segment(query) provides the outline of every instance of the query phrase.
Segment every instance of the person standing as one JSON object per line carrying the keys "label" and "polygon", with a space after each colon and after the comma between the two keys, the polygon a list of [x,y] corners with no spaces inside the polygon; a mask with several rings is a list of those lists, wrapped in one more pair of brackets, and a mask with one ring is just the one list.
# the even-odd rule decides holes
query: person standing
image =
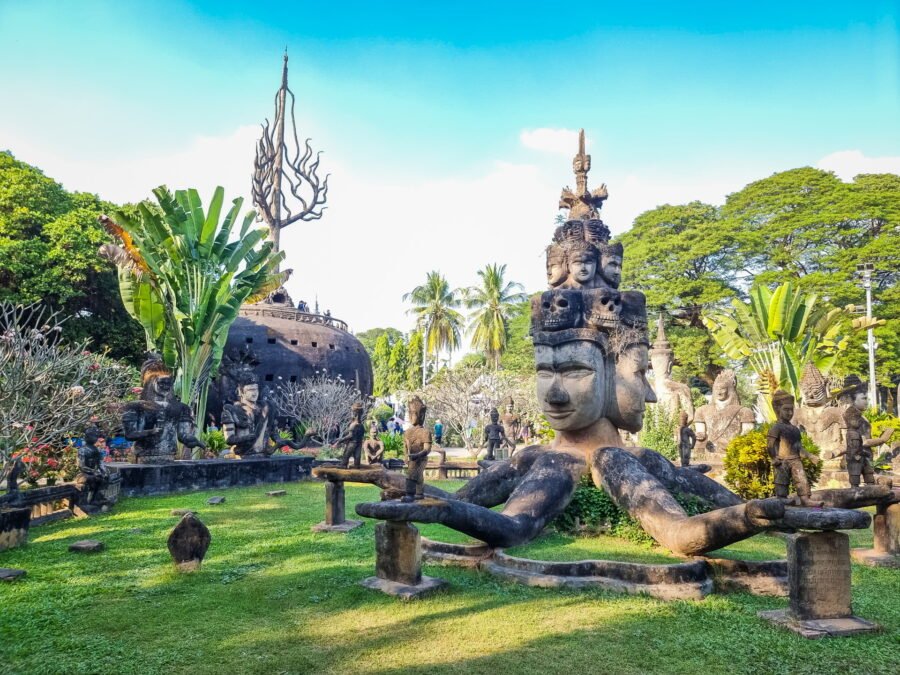
{"label": "person standing", "polygon": [[434,440],[437,445],[442,445],[443,425],[440,419],[435,421],[434,430]]}

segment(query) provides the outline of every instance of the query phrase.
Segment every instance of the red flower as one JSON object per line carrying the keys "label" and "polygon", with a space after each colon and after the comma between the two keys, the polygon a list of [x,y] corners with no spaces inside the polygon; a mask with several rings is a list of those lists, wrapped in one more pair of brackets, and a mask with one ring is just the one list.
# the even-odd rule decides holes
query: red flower
{"label": "red flower", "polygon": [[89,371],[94,372],[100,369],[100,367],[101,367],[99,363],[92,363],[88,368]]}

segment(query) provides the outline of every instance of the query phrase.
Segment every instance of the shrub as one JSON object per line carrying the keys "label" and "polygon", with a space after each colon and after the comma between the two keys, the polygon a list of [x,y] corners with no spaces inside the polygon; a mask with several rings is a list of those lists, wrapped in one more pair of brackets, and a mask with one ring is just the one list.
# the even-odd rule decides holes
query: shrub
{"label": "shrub", "polygon": [[[725,481],[727,486],[744,499],[766,498],[774,496],[774,473],[767,447],[766,437],[770,424],[765,424],[750,432],[732,439],[727,448],[724,459]],[[810,487],[814,486],[821,473],[821,463],[815,463],[803,458],[802,462]],[[820,450],[806,433],[802,433],[801,439],[804,449],[811,454],[819,456]]]}
{"label": "shrub", "polygon": [[872,437],[877,438],[883,433],[885,429],[893,428],[894,432],[888,440],[888,445],[895,443],[900,442],[900,418],[889,415],[885,415],[871,422],[871,427]]}
{"label": "shrub", "polygon": [[208,450],[217,454],[228,447],[225,438],[225,433],[221,430],[216,430],[214,431],[208,431],[202,435],[202,437],[207,446]]}
{"label": "shrub", "polygon": [[670,460],[676,460],[679,455],[675,435],[678,419],[664,407],[659,405],[653,405],[648,407],[645,415],[643,428],[640,434],[640,442],[645,447],[655,450]]}
{"label": "shrub", "polygon": [[370,417],[376,421],[380,429],[394,414],[394,409],[385,404],[381,404],[373,409],[370,413]]}
{"label": "shrub", "polygon": [[402,435],[386,432],[379,434],[380,439],[383,444],[386,458],[397,458],[402,454],[403,448],[403,440]]}

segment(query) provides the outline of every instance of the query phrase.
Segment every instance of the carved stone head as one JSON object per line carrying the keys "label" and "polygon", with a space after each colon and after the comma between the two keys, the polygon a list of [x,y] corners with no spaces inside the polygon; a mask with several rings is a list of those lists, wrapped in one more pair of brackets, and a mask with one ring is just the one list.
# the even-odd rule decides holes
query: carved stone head
{"label": "carved stone head", "polygon": [[499,413],[496,408],[492,408],[489,413],[489,417],[492,424],[496,425],[499,420]]}
{"label": "carved stone head", "polygon": [[586,288],[590,287],[596,276],[599,260],[599,253],[594,246],[584,241],[576,241],[566,246],[569,275],[569,281],[577,287]]}
{"label": "carved stone head", "polygon": [[811,407],[821,407],[828,401],[828,389],[826,380],[814,363],[808,362],[804,368],[800,383],[803,405]]}
{"label": "carved stone head", "polygon": [[408,400],[407,407],[409,422],[414,426],[422,426],[424,423],[427,407],[420,397],[415,396]]}
{"label": "carved stone head", "polygon": [[620,242],[613,244],[599,244],[600,258],[600,262],[599,273],[602,279],[612,288],[618,288],[621,282],[623,255],[623,246]]}
{"label": "carved stone head", "polygon": [[577,291],[566,289],[555,289],[543,293],[540,302],[540,329],[546,331],[556,331],[580,327],[583,319],[583,307],[581,294]]}
{"label": "carved stone head", "polygon": [[143,389],[141,396],[142,400],[161,402],[165,402],[173,397],[174,378],[171,371],[164,363],[160,355],[153,353],[148,356],[141,368],[141,380]]}
{"label": "carved stone head", "polygon": [[777,416],[779,421],[783,423],[789,423],[794,414],[795,400],[792,394],[780,389],[773,394],[772,401],[772,407]]}
{"label": "carved stone head", "polygon": [[552,289],[564,283],[568,276],[569,272],[566,259],[566,253],[562,246],[555,244],[551,244],[546,250],[546,267],[548,284]]}
{"label": "carved stone head", "polygon": [[712,392],[712,396],[713,402],[722,405],[734,405],[740,403],[737,392],[737,380],[734,371],[730,369],[726,369],[719,373],[714,381]]}
{"label": "carved stone head", "polygon": [[238,399],[243,403],[247,403],[252,405],[257,403],[260,397],[260,392],[258,383],[258,379],[253,371],[248,368],[245,368],[238,371],[235,376]]}

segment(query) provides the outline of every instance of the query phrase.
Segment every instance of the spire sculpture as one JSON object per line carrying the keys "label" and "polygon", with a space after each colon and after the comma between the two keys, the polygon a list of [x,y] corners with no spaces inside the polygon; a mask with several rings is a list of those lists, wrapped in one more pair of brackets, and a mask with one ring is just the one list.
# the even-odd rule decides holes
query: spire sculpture
{"label": "spire sculpture", "polygon": [[584,130],[582,128],[579,133],[579,150],[573,160],[573,169],[576,179],[576,191],[574,192],[567,186],[562,191],[559,204],[560,209],[566,208],[570,209],[569,220],[599,220],[599,211],[608,196],[606,185],[602,185],[593,191],[589,191],[587,185],[587,175],[591,167],[591,156],[586,154]]}
{"label": "spire sculpture", "polygon": [[[314,153],[307,138],[301,153],[294,112],[295,96],[288,86],[288,56],[285,50],[281,85],[275,96],[275,114],[273,126],[266,120],[257,146],[252,179],[252,194],[253,202],[269,229],[269,239],[274,243],[275,251],[280,250],[280,233],[283,228],[299,220],[308,221],[318,220],[322,217],[328,189],[328,175],[321,181],[318,174],[320,152]],[[285,139],[288,96],[290,97],[290,112],[291,138]]]}

